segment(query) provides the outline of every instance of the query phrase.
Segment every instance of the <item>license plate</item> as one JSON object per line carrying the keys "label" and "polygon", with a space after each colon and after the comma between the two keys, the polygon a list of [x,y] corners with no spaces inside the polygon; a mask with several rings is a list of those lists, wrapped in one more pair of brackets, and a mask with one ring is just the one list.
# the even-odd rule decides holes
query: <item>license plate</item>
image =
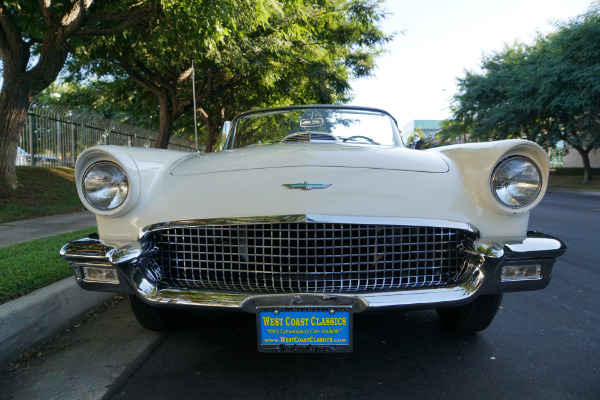
{"label": "license plate", "polygon": [[257,310],[258,346],[259,352],[352,352],[352,312],[351,307],[264,307]]}

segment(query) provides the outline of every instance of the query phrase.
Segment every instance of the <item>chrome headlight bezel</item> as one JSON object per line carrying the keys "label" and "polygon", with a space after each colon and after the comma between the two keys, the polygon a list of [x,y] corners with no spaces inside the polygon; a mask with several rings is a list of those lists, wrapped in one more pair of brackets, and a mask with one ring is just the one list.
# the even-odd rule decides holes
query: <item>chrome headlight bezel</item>
{"label": "chrome headlight bezel", "polygon": [[[122,206],[127,200],[130,194],[130,185],[129,178],[125,170],[116,163],[109,161],[97,161],[89,166],[82,175],[82,180],[81,184],[82,192],[88,204],[97,210],[105,212],[112,212]],[[91,179],[101,180],[95,183],[97,187],[93,193],[89,188]],[[95,195],[100,192],[104,192],[104,198]],[[89,176],[96,173],[96,177]]]}
{"label": "chrome headlight bezel", "polygon": [[[84,206],[93,213],[99,216],[112,218],[122,216],[130,212],[138,203],[141,193],[141,176],[138,164],[131,156],[128,148],[116,146],[97,146],[87,149],[81,153],[77,160],[75,168],[75,176],[78,194]],[[117,207],[107,210],[102,210],[93,206],[88,199],[84,192],[84,176],[94,164],[104,162],[114,164],[124,172],[127,178],[129,191],[123,202]]]}
{"label": "chrome headlight bezel", "polygon": [[[496,165],[490,177],[490,189],[494,198],[501,206],[515,210],[522,209],[527,207],[536,201],[540,195],[544,184],[543,177],[539,166],[530,158],[522,155],[515,155],[504,158]],[[513,194],[516,191],[507,189],[510,185],[517,186],[521,186],[522,193],[520,197]],[[516,168],[509,178],[505,176],[511,167]]]}

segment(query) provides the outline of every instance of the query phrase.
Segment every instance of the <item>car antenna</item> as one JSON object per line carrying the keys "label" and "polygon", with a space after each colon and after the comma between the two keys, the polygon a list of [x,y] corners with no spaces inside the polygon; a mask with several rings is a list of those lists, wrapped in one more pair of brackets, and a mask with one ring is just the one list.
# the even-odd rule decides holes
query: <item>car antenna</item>
{"label": "car antenna", "polygon": [[198,140],[197,129],[197,110],[196,103],[195,82],[195,76],[194,61],[192,58],[192,73],[193,93],[193,97],[194,117],[194,121],[195,141],[196,153],[199,154]]}

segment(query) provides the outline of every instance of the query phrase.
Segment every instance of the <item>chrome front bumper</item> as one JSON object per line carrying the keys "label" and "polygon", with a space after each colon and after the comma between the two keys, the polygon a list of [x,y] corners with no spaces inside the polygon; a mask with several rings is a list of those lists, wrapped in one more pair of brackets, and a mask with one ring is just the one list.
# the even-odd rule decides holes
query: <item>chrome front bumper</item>
{"label": "chrome front bumper", "polygon": [[[531,231],[523,242],[508,244],[502,247],[490,244],[476,244],[474,262],[470,263],[458,285],[424,289],[413,289],[400,291],[312,294],[300,293],[270,294],[182,289],[163,287],[158,283],[157,274],[145,260],[144,254],[150,251],[137,243],[117,249],[101,243],[97,236],[86,237],[69,243],[62,248],[59,254],[73,266],[78,285],[87,290],[134,294],[150,304],[159,306],[194,307],[217,307],[238,309],[255,314],[257,307],[274,306],[331,306],[336,305],[351,306],[355,312],[388,307],[415,309],[437,308],[467,303],[482,294],[536,290],[542,289],[549,284],[554,261],[566,251],[564,243],[553,237]],[[521,280],[503,280],[502,272],[504,266],[534,266],[540,270],[540,278]],[[113,283],[94,281],[86,278],[84,272],[86,268],[112,271],[116,279]]]}

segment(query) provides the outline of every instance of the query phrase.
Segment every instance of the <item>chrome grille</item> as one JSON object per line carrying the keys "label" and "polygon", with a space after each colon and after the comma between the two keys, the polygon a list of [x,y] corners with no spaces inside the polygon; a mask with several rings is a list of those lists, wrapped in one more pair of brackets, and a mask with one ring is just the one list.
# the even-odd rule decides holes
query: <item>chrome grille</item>
{"label": "chrome grille", "polygon": [[460,250],[465,240],[469,240],[469,232],[452,228],[422,227],[296,222],[241,225],[197,226],[154,231],[152,239],[155,245],[154,260],[162,271],[162,284],[171,287],[278,293],[301,292],[316,293],[366,291],[378,291],[442,286],[454,283],[464,265],[464,256]]}

